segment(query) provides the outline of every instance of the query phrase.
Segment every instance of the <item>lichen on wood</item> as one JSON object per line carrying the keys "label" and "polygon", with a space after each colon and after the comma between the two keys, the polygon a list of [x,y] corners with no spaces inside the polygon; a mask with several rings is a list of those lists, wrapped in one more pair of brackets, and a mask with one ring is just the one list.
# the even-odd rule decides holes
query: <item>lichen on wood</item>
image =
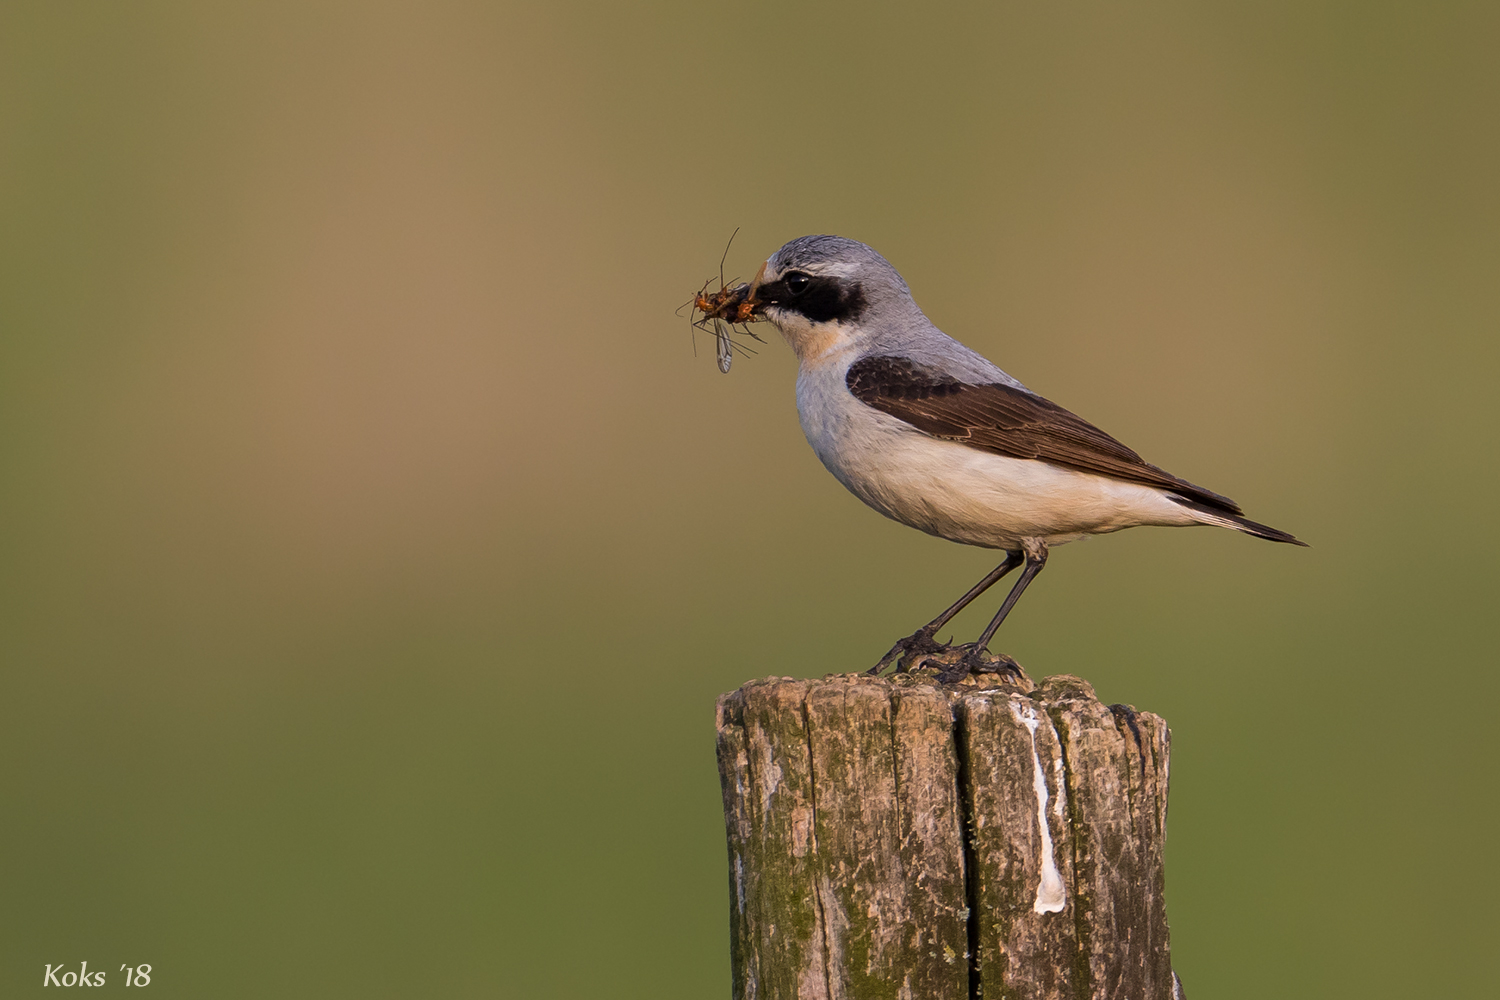
{"label": "lichen on wood", "polygon": [[1169,733],[1161,718],[1121,706],[1102,706],[1087,683],[1069,676],[1006,683],[990,677],[946,687],[920,676],[833,675],[821,680],[769,679],[750,683],[718,700],[718,746],[730,859],[732,992],[736,1000],[912,1000],[1173,997],[1162,871]]}

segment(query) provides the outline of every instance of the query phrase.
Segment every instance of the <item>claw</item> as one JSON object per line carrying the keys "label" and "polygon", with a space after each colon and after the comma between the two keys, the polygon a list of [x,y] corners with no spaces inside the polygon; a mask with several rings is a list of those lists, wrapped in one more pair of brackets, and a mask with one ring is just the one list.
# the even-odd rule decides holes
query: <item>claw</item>
{"label": "claw", "polygon": [[970,643],[958,648],[963,651],[957,659],[940,672],[937,678],[940,683],[948,684],[955,683],[972,674],[1011,674],[1018,680],[1025,676],[1021,668],[1013,658],[1005,654],[993,654]]}
{"label": "claw", "polygon": [[946,653],[950,646],[935,641],[933,633],[924,628],[909,636],[898,641],[867,674],[872,676],[879,675],[894,664],[898,673],[905,673],[919,668],[924,665],[929,656]]}
{"label": "claw", "polygon": [[1021,667],[1013,658],[1006,654],[981,654],[982,660],[980,664],[971,668],[971,672],[978,674],[983,673],[1004,674],[1009,673],[1018,679],[1024,675]]}

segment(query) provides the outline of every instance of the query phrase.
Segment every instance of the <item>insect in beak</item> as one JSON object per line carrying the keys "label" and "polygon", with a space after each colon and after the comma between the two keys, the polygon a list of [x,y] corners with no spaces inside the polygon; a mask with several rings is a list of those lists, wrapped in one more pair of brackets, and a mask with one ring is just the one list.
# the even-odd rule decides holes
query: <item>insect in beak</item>
{"label": "insect in beak", "polygon": [[[762,319],[756,310],[760,304],[754,300],[752,285],[744,283],[726,284],[723,275],[723,260],[721,260],[718,291],[708,292],[712,279],[708,279],[691,301],[692,310],[690,317],[700,314],[699,318],[691,319],[692,327],[715,335],[717,363],[721,372],[729,373],[735,350],[745,353],[755,353],[752,349],[734,340],[732,335],[738,326],[743,334],[759,342],[765,342],[750,329],[748,324]],[[764,263],[756,277],[757,285],[764,273]],[[724,253],[727,260],[728,245]]]}

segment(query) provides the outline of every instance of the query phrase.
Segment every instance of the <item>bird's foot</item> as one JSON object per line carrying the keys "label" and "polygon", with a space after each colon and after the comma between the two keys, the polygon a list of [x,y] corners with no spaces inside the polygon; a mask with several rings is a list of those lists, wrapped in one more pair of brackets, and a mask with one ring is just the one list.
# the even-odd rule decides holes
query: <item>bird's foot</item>
{"label": "bird's foot", "polygon": [[938,682],[946,684],[955,683],[970,675],[989,674],[1010,674],[1018,681],[1025,677],[1023,670],[1013,658],[1005,654],[994,654],[973,644],[967,644],[953,649],[957,656],[949,659],[937,676]]}
{"label": "bird's foot", "polygon": [[870,675],[879,675],[894,664],[898,673],[910,672],[926,664],[927,659],[950,652],[951,646],[934,640],[934,631],[924,627],[912,635],[898,641],[884,657],[866,673]]}

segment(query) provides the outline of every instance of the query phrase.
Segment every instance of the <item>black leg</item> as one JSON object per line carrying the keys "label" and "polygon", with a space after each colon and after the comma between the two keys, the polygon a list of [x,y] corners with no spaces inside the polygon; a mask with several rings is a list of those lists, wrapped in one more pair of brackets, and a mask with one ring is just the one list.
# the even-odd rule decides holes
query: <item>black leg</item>
{"label": "black leg", "polygon": [[991,639],[1030,583],[1040,572],[1045,565],[1047,557],[1047,548],[1039,546],[1034,553],[1027,553],[1025,566],[1020,577],[993,619],[975,643],[976,650],[985,651]]}
{"label": "black leg", "polygon": [[1023,561],[1023,553],[1019,551],[1007,551],[1005,560],[939,616],[910,636],[898,641],[892,648],[868,673],[875,676],[899,660],[898,672],[910,669],[915,659],[925,655],[944,651],[947,647],[935,641],[935,634],[955,616]]}
{"label": "black leg", "polygon": [[1027,544],[1025,552],[1026,567],[994,617],[975,643],[967,647],[963,657],[951,668],[944,670],[939,679],[945,682],[952,682],[974,672],[985,672],[984,658],[990,641],[1030,583],[1040,572],[1045,565],[1047,557],[1047,548],[1041,543]]}

